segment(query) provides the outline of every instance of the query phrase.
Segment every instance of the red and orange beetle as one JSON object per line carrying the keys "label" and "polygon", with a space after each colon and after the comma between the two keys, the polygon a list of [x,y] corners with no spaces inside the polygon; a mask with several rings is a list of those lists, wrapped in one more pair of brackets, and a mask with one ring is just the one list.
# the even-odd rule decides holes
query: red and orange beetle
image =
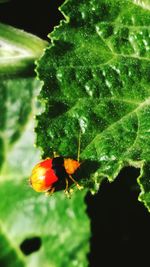
{"label": "red and orange beetle", "polygon": [[29,181],[33,189],[37,192],[44,192],[48,194],[52,194],[55,190],[59,190],[59,188],[63,188],[65,184],[65,192],[68,193],[68,189],[69,179],[73,181],[76,185],[79,190],[83,188],[76,182],[72,176],[76,170],[80,167],[80,164],[78,160],[74,160],[70,158],[65,158],[58,156],[53,158],[48,158],[44,160],[39,163],[33,168],[31,176]]}
{"label": "red and orange beetle", "polygon": [[81,133],[79,136],[78,152],[78,156],[76,160],[69,158],[65,158],[57,155],[52,158],[48,158],[44,160],[39,163],[33,168],[29,182],[33,189],[37,192],[44,192],[47,194],[52,194],[55,190],[59,190],[63,188],[65,188],[65,192],[69,195],[69,181],[73,181],[79,190],[83,188],[84,187],[80,186],[72,176],[79,167],[80,167],[81,163],[79,161],[80,145],[80,141]]}

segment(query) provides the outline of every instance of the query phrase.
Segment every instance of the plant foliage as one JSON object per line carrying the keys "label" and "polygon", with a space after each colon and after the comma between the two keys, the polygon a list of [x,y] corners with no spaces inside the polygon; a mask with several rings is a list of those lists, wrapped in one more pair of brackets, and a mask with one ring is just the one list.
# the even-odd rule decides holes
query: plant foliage
{"label": "plant foliage", "polygon": [[[85,212],[84,196],[86,192],[78,193],[73,196],[69,201],[63,193],[56,193],[54,197],[47,197],[43,194],[38,194],[32,190],[28,183],[32,168],[40,159],[38,150],[34,146],[34,114],[39,111],[39,104],[35,99],[39,92],[40,87],[40,82],[33,77],[33,71],[34,61],[42,53],[46,43],[40,39],[11,27],[0,25],[0,41],[3,45],[1,47],[1,52],[0,73],[1,77],[0,86],[0,183],[0,266],[23,267],[21,266],[31,267],[52,266],[56,267],[65,266],[78,266],[83,267],[87,266],[87,262],[86,255],[89,249],[88,238],[89,240],[89,223],[88,218]],[[23,253],[21,246],[25,240],[32,240],[35,236],[41,239],[41,247],[37,252],[31,253],[29,246]],[[27,257],[26,250],[30,250]],[[30,61],[27,60],[30,53]],[[32,247],[36,246],[32,243]]]}
{"label": "plant foliage", "polygon": [[41,101],[45,103],[45,110],[41,115],[37,117],[38,125],[36,129],[37,135],[37,145],[43,150],[43,157],[47,157],[55,151],[62,155],[75,158],[77,154],[78,140],[79,135],[81,132],[81,160],[85,163],[80,167],[86,170],[83,175],[79,175],[86,187],[96,192],[103,178],[107,177],[109,181],[113,181],[124,166],[134,166],[141,169],[141,177],[139,180],[142,192],[140,197],[149,208],[150,191],[149,174],[150,132],[150,122],[149,118],[150,110],[150,86],[149,88],[150,50],[149,36],[150,30],[150,12],[148,3],[145,1],[127,0],[104,0],[100,1],[94,0],[83,0],[79,1],[69,0],[60,8],[65,18],[61,23],[49,36],[52,43],[46,50],[44,55],[38,63],[37,69],[40,78],[44,83],[41,93]]}

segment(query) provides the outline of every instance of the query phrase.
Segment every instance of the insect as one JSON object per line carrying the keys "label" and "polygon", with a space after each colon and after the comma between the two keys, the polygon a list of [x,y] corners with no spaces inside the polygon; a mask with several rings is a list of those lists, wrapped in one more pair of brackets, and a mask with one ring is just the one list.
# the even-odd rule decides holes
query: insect
{"label": "insect", "polygon": [[69,158],[65,158],[61,156],[55,156],[52,158],[48,158],[35,165],[35,167],[33,168],[29,182],[32,188],[37,192],[44,192],[48,195],[51,195],[55,190],[59,190],[63,188],[65,188],[65,192],[69,197],[69,184],[71,181],[76,185],[79,190],[83,188],[83,187],[79,185],[75,179],[72,176],[75,172],[80,166],[81,164],[79,161],[80,139],[79,138],[78,155],[78,156],[77,160],[76,160]]}

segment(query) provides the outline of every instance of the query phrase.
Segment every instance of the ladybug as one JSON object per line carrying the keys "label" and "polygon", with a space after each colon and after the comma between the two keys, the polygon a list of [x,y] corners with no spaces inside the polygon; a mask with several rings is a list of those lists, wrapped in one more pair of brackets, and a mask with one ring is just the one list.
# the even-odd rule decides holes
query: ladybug
{"label": "ladybug", "polygon": [[57,156],[53,158],[48,158],[35,165],[35,167],[33,168],[29,182],[32,188],[37,192],[44,192],[49,195],[51,195],[55,190],[59,190],[63,188],[65,188],[66,195],[67,194],[69,194],[69,189],[68,191],[69,185],[69,181],[70,181],[74,182],[79,190],[83,188],[76,182],[72,176],[75,172],[80,166],[80,162],[78,160],[74,160],[70,158],[64,158],[60,156]]}

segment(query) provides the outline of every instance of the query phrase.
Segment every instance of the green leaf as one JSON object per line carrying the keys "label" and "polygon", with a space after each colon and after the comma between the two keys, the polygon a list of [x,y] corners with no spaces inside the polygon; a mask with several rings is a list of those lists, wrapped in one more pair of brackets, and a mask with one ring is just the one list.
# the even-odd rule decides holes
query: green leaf
{"label": "green leaf", "polygon": [[7,238],[5,234],[0,228],[0,265],[3,266],[21,267],[25,266],[24,265],[24,262],[22,258],[21,252],[15,250],[12,243]]}
{"label": "green leaf", "polygon": [[7,25],[0,23],[0,76],[4,75],[8,77],[8,75],[13,75],[11,76],[23,74],[26,75],[32,74],[33,76],[34,65],[34,61],[41,56],[41,54],[46,46],[47,42],[42,40],[39,38],[31,34],[27,33],[22,30],[17,29]]}
{"label": "green leaf", "polygon": [[[39,194],[33,191],[28,184],[28,180],[32,169],[39,160],[39,152],[34,148],[33,117],[35,113],[39,112],[39,103],[34,99],[39,92],[40,86],[39,82],[31,78],[20,78],[16,79],[5,79],[0,82],[0,141],[0,162],[1,166],[0,179],[0,265],[8,267],[10,266],[15,267],[33,267],[50,266],[57,267],[66,266],[70,267],[77,266],[83,267],[87,266],[87,262],[86,255],[89,249],[88,238],[89,240],[89,222],[85,211],[86,207],[84,202],[85,190],[80,194],[77,192],[71,199],[67,199],[64,192],[55,193],[52,197],[47,197],[43,194]],[[41,238],[41,248],[37,251],[28,255],[24,255],[20,248],[24,240],[29,239],[35,237]]]}
{"label": "green leaf", "polygon": [[[8,235],[11,241],[13,240],[15,252],[19,261],[20,255],[19,246],[25,239],[37,236],[41,238],[42,246],[40,250],[26,257],[22,255],[23,261],[24,262],[23,266],[60,266],[87,266],[86,254],[87,254],[89,247],[88,243],[89,235],[88,231],[89,229],[89,223],[87,223],[87,217],[84,212],[85,208],[83,200],[85,193],[80,194],[78,193],[71,198],[71,200],[67,199],[63,193],[57,193],[51,198],[47,198],[43,195],[39,195],[24,187],[23,189],[23,183],[18,183],[12,179],[8,184],[1,184],[1,190],[0,188],[1,195],[4,199],[6,195],[6,190],[8,195],[7,200],[8,205],[3,208],[4,204],[0,203],[1,217],[1,223],[5,228],[5,239]],[[2,251],[6,248],[4,247]]]}
{"label": "green leaf", "polygon": [[133,0],[134,3],[139,6],[145,9],[150,10],[150,4],[149,0]]}
{"label": "green leaf", "polygon": [[12,243],[6,237],[6,236],[0,228],[0,230],[0,261],[0,265],[3,266],[10,266],[10,261],[12,267],[16,267],[16,266],[20,267],[24,266],[22,256],[20,252],[15,250]]}
{"label": "green leaf", "polygon": [[[149,32],[150,34],[150,14],[148,1],[125,0],[104,0],[100,1],[94,0],[85,0],[79,1],[69,0],[60,8],[66,19],[62,21],[59,27],[56,28],[50,36],[52,43],[46,50],[44,55],[38,63],[37,69],[39,74],[40,79],[44,82],[43,88],[40,95],[41,101],[45,103],[45,111],[37,117],[38,123],[36,128],[37,136],[37,145],[43,150],[43,157],[47,157],[55,151],[64,156],[76,158],[78,147],[78,138],[81,131],[81,153],[80,157],[82,162],[80,178],[83,178],[83,184],[93,192],[97,191],[102,180],[106,177],[112,182],[123,167],[131,165],[141,169],[142,173],[145,165],[149,158],[150,148],[150,122],[149,118],[150,110],[150,89],[149,85],[150,51]],[[139,180],[142,188],[142,184],[149,184],[149,172]],[[143,192],[140,198],[144,200],[145,196]],[[149,195],[149,185],[142,190],[148,190]],[[148,200],[144,202],[148,204]]]}
{"label": "green leaf", "polygon": [[[18,172],[18,175],[23,172],[27,174],[32,167],[35,162],[33,155],[34,150],[32,147],[33,141],[33,137],[29,130],[26,134],[26,127],[30,126],[32,120],[33,112],[32,107],[35,94],[34,87],[39,93],[39,83],[32,78],[21,78],[21,77],[17,79],[2,79],[0,83],[0,136],[0,140],[1,161],[0,159],[1,172],[8,174],[10,171],[10,174]],[[24,156],[24,146],[30,157],[30,160],[26,164],[27,165],[22,165],[22,161],[25,164]],[[26,143],[28,141],[30,151],[27,151],[28,147]],[[29,134],[29,136],[26,135]]]}

